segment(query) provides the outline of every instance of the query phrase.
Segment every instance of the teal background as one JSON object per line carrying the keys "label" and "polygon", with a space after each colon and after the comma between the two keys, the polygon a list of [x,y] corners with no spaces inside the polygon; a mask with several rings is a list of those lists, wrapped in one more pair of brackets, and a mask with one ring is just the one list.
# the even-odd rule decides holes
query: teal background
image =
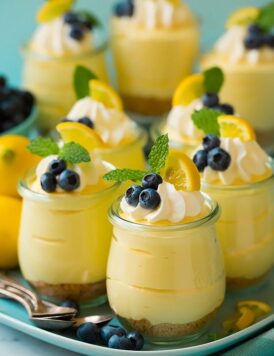
{"label": "teal background", "polygon": [[[34,30],[36,25],[35,20],[36,11],[45,0],[0,0],[0,72],[6,75],[12,84],[20,84],[22,59],[19,49],[22,44],[30,37]],[[227,17],[233,10],[242,6],[247,6],[254,5],[261,6],[270,2],[266,0],[186,0],[186,2],[198,16],[201,22],[201,42],[203,50],[209,48],[216,39],[223,31],[224,23]],[[116,0],[78,0],[76,7],[82,9],[88,9],[96,13],[100,19],[104,22],[106,27],[109,16],[110,16],[112,7]]]}

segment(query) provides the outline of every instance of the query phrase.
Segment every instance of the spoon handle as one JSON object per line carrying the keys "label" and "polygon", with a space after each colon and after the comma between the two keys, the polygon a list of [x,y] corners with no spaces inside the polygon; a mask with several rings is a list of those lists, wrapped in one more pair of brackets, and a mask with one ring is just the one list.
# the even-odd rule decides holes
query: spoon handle
{"label": "spoon handle", "polygon": [[18,302],[19,303],[25,308],[28,313],[29,317],[31,317],[32,313],[31,307],[30,306],[26,299],[25,300],[23,296],[9,290],[0,287],[0,296],[3,296],[8,297],[8,298]]}

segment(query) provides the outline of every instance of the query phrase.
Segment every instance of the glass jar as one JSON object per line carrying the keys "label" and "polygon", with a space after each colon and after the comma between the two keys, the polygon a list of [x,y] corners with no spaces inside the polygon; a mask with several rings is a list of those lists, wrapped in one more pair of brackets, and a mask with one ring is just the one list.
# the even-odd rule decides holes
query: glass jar
{"label": "glass jar", "polygon": [[88,303],[90,305],[97,305],[106,301],[106,267],[111,237],[111,226],[107,218],[107,211],[111,203],[118,193],[119,187],[118,183],[98,192],[84,195],[70,194],[43,194],[30,190],[30,184],[33,180],[33,173],[29,173],[25,178],[19,182],[19,192],[23,199],[23,203],[19,239],[19,261],[21,270],[24,277],[42,296],[55,301],[71,300]]}
{"label": "glass jar", "polygon": [[181,343],[188,342],[199,337],[205,330],[210,321],[214,318],[216,312],[223,302],[225,290],[224,262],[219,243],[216,237],[215,224],[219,217],[219,208],[217,204],[205,195],[208,214],[199,220],[183,224],[171,225],[149,225],[128,221],[119,214],[120,199],[113,204],[109,213],[110,220],[113,226],[113,234],[107,270],[107,292],[110,305],[122,323],[128,328],[137,330],[145,335],[148,341],[154,343]]}

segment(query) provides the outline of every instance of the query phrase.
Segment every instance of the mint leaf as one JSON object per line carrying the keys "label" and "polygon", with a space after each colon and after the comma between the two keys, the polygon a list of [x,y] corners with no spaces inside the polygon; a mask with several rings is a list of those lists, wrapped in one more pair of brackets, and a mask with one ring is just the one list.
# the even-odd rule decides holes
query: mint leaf
{"label": "mint leaf", "polygon": [[73,83],[77,99],[80,99],[89,96],[89,81],[93,79],[97,79],[97,77],[94,73],[84,66],[78,65],[75,70],[74,72]]}
{"label": "mint leaf", "polygon": [[148,162],[151,169],[151,171],[156,172],[154,173],[159,173],[160,171],[165,165],[169,150],[169,141],[167,133],[166,135],[162,135],[157,138],[151,150],[148,158]]}
{"label": "mint leaf", "polygon": [[84,10],[81,10],[76,12],[79,17],[84,21],[85,21],[89,22],[92,28],[97,27],[102,27],[102,23],[101,22],[97,17],[96,15],[88,11]]}
{"label": "mint leaf", "polygon": [[88,152],[85,148],[78,144],[73,142],[71,142],[64,144],[64,146],[60,149],[59,156],[59,157],[69,163],[73,164],[77,164],[83,162],[89,162],[90,160],[90,156]]}
{"label": "mint leaf", "polygon": [[192,115],[192,119],[196,127],[204,131],[205,134],[210,134],[218,136],[220,136],[220,131],[219,124],[217,119],[221,114],[220,112],[212,109],[208,109],[204,108],[198,111],[196,109]]}
{"label": "mint leaf", "polygon": [[52,138],[37,137],[31,141],[27,147],[30,152],[34,154],[42,157],[46,157],[50,155],[57,154],[58,154],[59,150],[59,148],[56,142],[51,139]]}
{"label": "mint leaf", "polygon": [[271,3],[261,8],[259,15],[256,21],[256,22],[261,28],[267,32],[269,32],[274,26],[274,2]]}
{"label": "mint leaf", "polygon": [[106,174],[105,173],[104,179],[108,181],[114,181],[123,182],[128,180],[137,181],[141,181],[144,176],[145,175],[149,172],[140,170],[124,169],[117,169],[112,171],[111,171]]}
{"label": "mint leaf", "polygon": [[224,75],[222,70],[218,67],[213,67],[208,69],[203,72],[204,76],[204,83],[205,91],[208,93],[219,93],[224,81]]}

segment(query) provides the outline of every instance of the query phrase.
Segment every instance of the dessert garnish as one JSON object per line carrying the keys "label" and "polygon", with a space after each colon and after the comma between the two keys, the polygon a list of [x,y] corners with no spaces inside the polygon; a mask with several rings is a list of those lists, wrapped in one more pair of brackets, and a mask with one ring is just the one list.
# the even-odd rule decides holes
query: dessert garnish
{"label": "dessert garnish", "polygon": [[134,4],[133,0],[124,0],[119,2],[114,6],[114,7],[113,11],[116,16],[121,17],[130,17],[133,15],[134,9]]}

